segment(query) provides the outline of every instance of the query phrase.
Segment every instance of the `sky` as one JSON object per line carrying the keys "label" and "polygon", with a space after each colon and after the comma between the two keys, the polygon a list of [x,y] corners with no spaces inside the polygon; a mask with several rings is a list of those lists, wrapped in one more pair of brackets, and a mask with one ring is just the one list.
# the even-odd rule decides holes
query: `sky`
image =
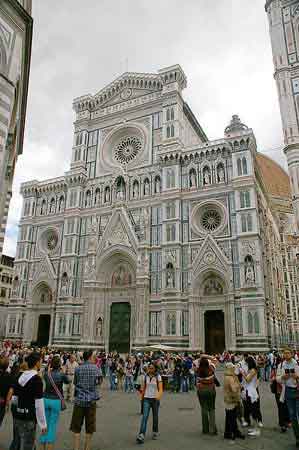
{"label": "sky", "polygon": [[264,152],[286,168],[286,161],[281,149],[283,145],[282,129],[276,87],[273,77],[273,64],[267,18],[263,0],[150,0],[33,0],[34,29],[30,81],[23,155],[18,158],[3,253],[14,256],[22,202],[19,192],[21,183],[33,179],[42,180],[63,175],[69,168],[72,148],[74,114],[72,110],[72,100],[76,97],[90,93],[95,94],[126,70],[134,72],[156,72],[161,68],[180,63],[187,77],[188,85],[183,94],[209,139],[220,139],[233,114],[238,114],[243,122],[253,129],[257,140],[258,151]]}

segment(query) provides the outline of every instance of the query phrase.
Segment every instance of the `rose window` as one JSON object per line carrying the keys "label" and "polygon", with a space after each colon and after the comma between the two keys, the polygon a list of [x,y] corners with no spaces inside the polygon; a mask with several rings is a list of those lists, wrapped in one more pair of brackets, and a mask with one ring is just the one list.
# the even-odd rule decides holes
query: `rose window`
{"label": "rose window", "polygon": [[57,249],[59,238],[57,231],[54,229],[48,229],[42,234],[40,244],[42,249],[46,252],[51,253]]}
{"label": "rose window", "polygon": [[53,231],[52,231],[48,234],[47,239],[47,247],[49,251],[53,251],[56,247],[58,243],[58,238],[57,234]]}
{"label": "rose window", "polygon": [[127,164],[131,162],[138,154],[141,151],[142,147],[142,143],[140,139],[138,137],[134,136],[130,136],[123,138],[118,144],[116,147],[114,154],[115,154],[115,159],[121,163],[122,164]]}
{"label": "rose window", "polygon": [[208,209],[202,214],[201,221],[201,226],[206,230],[212,232],[216,230],[221,224],[222,219],[220,214],[217,210],[213,209]]}

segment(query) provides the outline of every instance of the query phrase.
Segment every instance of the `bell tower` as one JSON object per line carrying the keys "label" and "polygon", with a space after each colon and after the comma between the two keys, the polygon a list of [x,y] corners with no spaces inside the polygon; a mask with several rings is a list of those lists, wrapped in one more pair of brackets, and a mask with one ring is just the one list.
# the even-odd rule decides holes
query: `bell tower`
{"label": "bell tower", "polygon": [[299,5],[298,0],[266,0],[265,10],[268,16],[272,48],[274,68],[274,77],[277,85],[280,107],[284,138],[284,152],[287,158],[291,184],[292,197],[297,229],[299,229]]}

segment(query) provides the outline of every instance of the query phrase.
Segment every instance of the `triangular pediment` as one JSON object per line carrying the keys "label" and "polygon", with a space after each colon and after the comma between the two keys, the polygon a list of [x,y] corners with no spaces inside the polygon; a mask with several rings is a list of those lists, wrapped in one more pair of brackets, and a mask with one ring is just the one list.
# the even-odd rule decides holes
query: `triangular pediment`
{"label": "triangular pediment", "polygon": [[219,246],[215,240],[211,235],[207,235],[193,263],[193,274],[195,278],[202,272],[206,270],[219,270],[222,272],[227,272],[229,268],[229,262],[226,256]]}
{"label": "triangular pediment", "polygon": [[56,278],[56,274],[53,266],[48,256],[45,256],[38,264],[32,278],[33,285],[34,285],[42,281],[46,281],[50,282],[54,280]]}
{"label": "triangular pediment", "polygon": [[138,245],[138,240],[128,215],[124,207],[120,207],[115,210],[112,215],[106,227],[101,240],[98,247],[97,254],[99,255],[103,253],[108,249],[110,249],[115,246],[126,247],[131,248],[136,254]]}

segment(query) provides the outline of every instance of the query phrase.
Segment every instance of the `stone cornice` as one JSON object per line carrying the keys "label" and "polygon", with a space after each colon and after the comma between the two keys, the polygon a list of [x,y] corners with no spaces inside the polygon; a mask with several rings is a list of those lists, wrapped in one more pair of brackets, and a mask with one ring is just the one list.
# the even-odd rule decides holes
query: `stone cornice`
{"label": "stone cornice", "polygon": [[38,180],[34,180],[27,182],[21,184],[20,193],[25,197],[29,197],[33,195],[50,192],[59,192],[66,189],[66,185],[64,177],[58,177],[52,179],[39,182]]}

